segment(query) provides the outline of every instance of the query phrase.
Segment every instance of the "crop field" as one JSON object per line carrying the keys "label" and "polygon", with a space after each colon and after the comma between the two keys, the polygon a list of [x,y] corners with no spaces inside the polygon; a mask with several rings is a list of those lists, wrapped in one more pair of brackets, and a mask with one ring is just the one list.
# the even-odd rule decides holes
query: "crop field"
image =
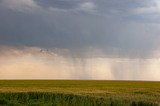
{"label": "crop field", "polygon": [[160,106],[160,82],[128,81],[116,81],[88,80],[0,80],[0,106]]}

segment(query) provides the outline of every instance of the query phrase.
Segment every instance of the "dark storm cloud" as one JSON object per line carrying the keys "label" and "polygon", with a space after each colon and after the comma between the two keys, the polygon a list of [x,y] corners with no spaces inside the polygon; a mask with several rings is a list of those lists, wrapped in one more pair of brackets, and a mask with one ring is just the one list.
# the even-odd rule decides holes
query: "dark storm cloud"
{"label": "dark storm cloud", "polygon": [[[93,47],[101,49],[108,54],[112,54],[121,56],[138,57],[144,57],[150,55],[150,53],[158,48],[159,37],[158,35],[160,26],[157,24],[144,22],[140,21],[140,17],[143,16],[138,14],[139,7],[146,7],[148,2],[149,1],[140,2],[137,0],[133,1],[129,0],[125,0],[121,1],[117,0],[89,0],[87,1],[75,0],[20,0],[22,1],[17,0],[9,1],[11,0],[0,0],[0,44],[11,45],[37,46],[41,47],[50,48],[66,48],[75,51],[78,49],[82,49],[89,47]],[[134,9],[138,9],[135,13]],[[153,17],[149,16],[151,19]],[[140,22],[136,21],[139,20]]]}

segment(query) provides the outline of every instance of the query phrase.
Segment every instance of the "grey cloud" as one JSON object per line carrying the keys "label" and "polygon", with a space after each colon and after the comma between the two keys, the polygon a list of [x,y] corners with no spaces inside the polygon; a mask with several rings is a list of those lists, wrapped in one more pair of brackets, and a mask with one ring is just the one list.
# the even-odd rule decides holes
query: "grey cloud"
{"label": "grey cloud", "polygon": [[[139,16],[129,13],[129,11],[136,7],[144,5],[146,3],[141,3],[137,0],[133,1],[129,0],[117,1],[119,0],[103,0],[99,1],[93,0],[87,2],[93,2],[96,6],[96,14],[88,14],[93,11],[83,12],[78,10],[77,12],[69,11],[76,9],[79,5],[86,1],[62,0],[36,0],[34,1],[39,8],[32,11],[13,11],[12,9],[8,9],[6,6],[0,7],[0,40],[0,44],[11,45],[16,45],[35,46],[47,48],[66,48],[71,50],[77,53],[77,51],[82,50],[81,52],[84,52],[85,48],[93,47],[94,48],[98,48],[104,51],[108,55],[135,57],[146,57],[156,50],[159,43],[159,37],[158,35],[160,26],[156,24],[145,23],[136,21],[139,19]],[[68,12],[60,11],[51,11],[48,9],[49,7],[61,9],[68,10]]]}

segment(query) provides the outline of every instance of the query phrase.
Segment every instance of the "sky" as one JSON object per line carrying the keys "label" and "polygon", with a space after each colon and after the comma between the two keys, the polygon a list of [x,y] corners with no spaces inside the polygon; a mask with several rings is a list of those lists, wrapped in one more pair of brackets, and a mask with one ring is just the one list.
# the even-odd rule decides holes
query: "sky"
{"label": "sky", "polygon": [[159,22],[160,14],[160,0],[0,0],[0,75],[0,79],[94,79],[117,80],[153,80],[160,81],[160,46],[160,20]]}

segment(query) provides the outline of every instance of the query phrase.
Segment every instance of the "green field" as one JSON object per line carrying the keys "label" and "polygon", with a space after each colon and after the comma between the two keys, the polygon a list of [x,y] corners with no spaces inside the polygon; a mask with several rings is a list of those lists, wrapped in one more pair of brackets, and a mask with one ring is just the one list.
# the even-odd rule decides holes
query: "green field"
{"label": "green field", "polygon": [[128,105],[135,106],[145,106],[160,105],[160,82],[154,82],[132,81],[103,81],[91,80],[93,81],[87,80],[0,80],[0,106],[9,106],[7,105],[16,106],[29,106],[80,106],[102,106],[120,106],[118,105],[125,106],[123,105],[130,106]]}

